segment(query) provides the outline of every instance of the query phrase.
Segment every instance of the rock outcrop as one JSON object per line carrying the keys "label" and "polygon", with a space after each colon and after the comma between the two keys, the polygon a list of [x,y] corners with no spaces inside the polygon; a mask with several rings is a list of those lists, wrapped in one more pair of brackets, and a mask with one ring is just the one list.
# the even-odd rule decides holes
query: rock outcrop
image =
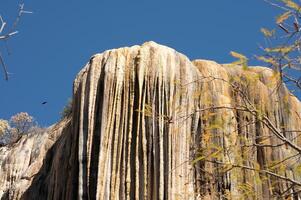
{"label": "rock outcrop", "polygon": [[141,46],[110,50],[92,57],[89,62],[80,72],[74,82],[72,116],[55,125],[43,134],[26,136],[11,147],[0,148],[0,198],[5,199],[225,199],[274,199],[288,197],[298,197],[301,179],[298,147],[301,143],[298,130],[301,130],[301,104],[282,84],[278,84],[277,77],[270,69],[261,67],[251,67],[245,70],[239,66],[221,65],[211,61],[199,60],[191,61],[185,56],[172,49],[149,41]]}

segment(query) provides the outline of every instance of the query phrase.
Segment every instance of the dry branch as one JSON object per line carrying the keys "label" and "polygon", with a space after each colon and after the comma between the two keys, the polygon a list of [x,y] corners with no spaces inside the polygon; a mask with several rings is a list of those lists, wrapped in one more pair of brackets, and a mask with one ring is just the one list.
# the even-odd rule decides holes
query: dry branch
{"label": "dry branch", "polygon": [[[7,41],[7,40],[19,32],[16,30],[17,26],[19,23],[23,14],[27,14],[32,13],[32,12],[24,10],[24,4],[20,4],[18,14],[11,27],[7,27],[7,22],[5,21],[4,20],[2,16],[0,14],[0,24],[1,22],[0,29],[0,41],[4,42],[5,44]],[[1,64],[4,72],[5,81],[9,79],[9,74],[2,55],[1,56],[1,51],[0,53],[0,66]],[[5,32],[7,33],[4,33]]]}

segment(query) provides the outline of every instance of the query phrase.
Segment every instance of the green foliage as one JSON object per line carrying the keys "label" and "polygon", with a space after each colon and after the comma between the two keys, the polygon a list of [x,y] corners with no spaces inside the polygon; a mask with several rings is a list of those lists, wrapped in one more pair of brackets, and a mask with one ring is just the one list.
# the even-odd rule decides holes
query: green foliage
{"label": "green foliage", "polygon": [[299,176],[301,176],[301,163],[298,163],[296,167],[295,166],[294,170]]}
{"label": "green foliage", "polygon": [[[224,176],[230,176],[236,184],[235,189],[239,191],[239,195],[238,199],[257,199],[258,192],[256,184],[262,185],[269,182],[270,193],[274,195],[276,189],[279,190],[278,183],[292,185],[293,190],[295,190],[294,181],[300,186],[299,180],[293,177],[287,175],[288,170],[294,169],[293,175],[301,176],[301,167],[300,163],[294,163],[293,157],[289,157],[286,151],[292,147],[290,143],[294,145],[300,146],[300,142],[295,140],[298,137],[293,134],[286,134],[283,130],[290,129],[279,127],[280,123],[268,114],[267,109],[264,102],[274,100],[257,93],[256,90],[263,82],[270,92],[274,92],[282,87],[283,83],[292,82],[301,90],[301,76],[299,72],[301,71],[301,26],[299,22],[301,19],[301,1],[294,0],[272,0],[271,4],[279,8],[283,11],[280,15],[276,17],[276,28],[272,29],[264,28],[260,29],[266,40],[262,55],[255,57],[260,61],[264,62],[267,67],[273,69],[273,73],[268,72],[258,73],[258,69],[254,70],[248,68],[248,59],[245,55],[232,51],[230,53],[236,60],[231,65],[240,65],[245,71],[243,76],[234,76],[230,77],[229,82],[233,88],[232,92],[234,97],[242,94],[238,99],[243,106],[245,106],[251,121],[243,119],[236,122],[239,123],[233,134],[237,134],[233,143],[228,139],[226,125],[214,112],[201,117],[205,122],[202,127],[202,134],[200,138],[200,146],[192,162],[192,166],[200,162],[200,166],[204,165],[204,169],[212,164],[217,168],[211,171],[213,179],[221,173]],[[281,109],[287,112],[284,118],[293,110],[290,99],[290,92],[284,93],[279,89],[281,98]],[[271,151],[284,151],[283,156],[278,159],[269,157]],[[255,137],[249,134],[254,131],[259,134]],[[262,164],[258,156],[263,156],[265,160]],[[210,98],[208,105],[214,107]],[[236,111],[239,117],[243,111]],[[233,194],[225,192],[230,198]],[[242,182],[242,177],[247,180],[246,182]],[[253,155],[256,150],[258,155]],[[251,173],[252,178],[248,177]]]}
{"label": "green foliage", "polygon": [[192,161],[192,165],[193,165],[200,161],[205,160],[216,159],[220,159],[222,158],[224,149],[218,145],[211,143],[212,144],[207,144],[206,147],[202,148],[200,151],[201,153],[193,160]]}
{"label": "green foliage", "polygon": [[285,5],[287,7],[299,12],[301,7],[300,6],[300,5],[295,2],[291,0],[281,0]]}
{"label": "green foliage", "polygon": [[272,57],[259,56],[255,57],[259,60],[264,62],[268,64],[275,65],[276,65],[276,60]]}
{"label": "green foliage", "polygon": [[232,51],[230,53],[232,57],[237,58],[235,59],[239,59],[237,61],[233,62],[232,63],[232,64],[237,65],[241,65],[245,71],[248,67],[248,59],[245,55]]}
{"label": "green foliage", "polygon": [[301,75],[300,77],[301,64],[300,59],[301,61],[301,27],[299,22],[301,14],[301,5],[300,1],[294,0],[278,0],[280,1],[272,0],[271,4],[279,8],[283,11],[280,15],[276,17],[275,23],[276,27],[272,32],[265,28],[262,28],[261,31],[264,35],[266,39],[266,44],[263,48],[264,54],[257,57],[257,59],[267,64],[267,66],[271,68],[280,74],[280,78],[278,82],[282,81],[287,83],[291,83],[298,88],[301,89]]}
{"label": "green foliage", "polygon": [[241,195],[243,199],[248,199],[248,198],[252,199],[256,199],[255,196],[256,198],[256,193],[254,187],[255,186],[253,186],[249,183],[241,183],[240,185],[239,183],[237,187],[240,192]]}
{"label": "green foliage", "polygon": [[63,109],[60,113],[61,119],[63,119],[71,115],[72,111],[72,107],[73,101],[72,103],[72,98],[69,98],[66,105],[65,105]]}
{"label": "green foliage", "polygon": [[284,21],[288,19],[291,15],[291,11],[286,11],[288,12],[285,12],[280,15],[276,18],[276,23],[279,24],[283,23]]}
{"label": "green foliage", "polygon": [[265,37],[270,37],[274,36],[275,32],[275,30],[269,30],[266,28],[261,28],[261,32],[263,33]]}
{"label": "green foliage", "polygon": [[294,50],[294,46],[292,45],[288,46],[278,46],[270,48],[265,48],[265,50],[264,48],[265,52],[270,53],[279,53],[283,55],[287,54],[293,50]]}

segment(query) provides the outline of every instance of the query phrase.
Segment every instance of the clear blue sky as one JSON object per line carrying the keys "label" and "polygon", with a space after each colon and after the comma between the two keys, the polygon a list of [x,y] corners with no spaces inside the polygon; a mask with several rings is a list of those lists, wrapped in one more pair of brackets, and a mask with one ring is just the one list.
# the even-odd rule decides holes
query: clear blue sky
{"label": "clear blue sky", "polygon": [[[191,59],[201,58],[214,60],[221,63],[234,61],[228,53],[232,50],[243,53],[248,56],[259,54],[258,45],[263,39],[259,29],[264,26],[270,27],[279,11],[267,4],[262,0],[141,0],[132,0],[128,1],[120,0],[53,0],[49,1],[31,0],[24,0],[25,8],[34,12],[34,14],[25,15],[18,27],[19,33],[7,43],[12,53],[8,56],[2,43],[0,49],[12,74],[10,80],[6,83],[1,72],[0,87],[0,118],[8,119],[15,113],[23,111],[28,112],[43,126],[49,125],[59,120],[59,114],[68,99],[71,95],[73,79],[93,54],[101,52],[108,49],[144,43],[151,40],[169,46],[186,55]],[[17,13],[18,1],[14,0],[0,0],[0,14],[9,22],[13,21]],[[44,101],[48,101],[47,105],[40,105]]]}

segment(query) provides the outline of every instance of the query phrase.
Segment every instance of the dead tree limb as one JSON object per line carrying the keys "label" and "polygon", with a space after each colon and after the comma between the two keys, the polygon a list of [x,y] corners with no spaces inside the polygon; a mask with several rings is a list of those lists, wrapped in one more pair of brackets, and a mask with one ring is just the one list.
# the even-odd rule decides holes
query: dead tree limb
{"label": "dead tree limb", "polygon": [[[18,15],[17,16],[11,27],[7,27],[7,23],[0,14],[0,41],[1,41],[5,43],[7,42],[7,40],[19,32],[16,29],[20,21],[23,14],[28,14],[33,12],[27,11],[24,8],[24,4],[20,4],[19,7]],[[6,81],[9,79],[9,75],[7,67],[4,61],[4,59],[0,51],[0,64],[2,67],[4,72],[4,76]]]}

